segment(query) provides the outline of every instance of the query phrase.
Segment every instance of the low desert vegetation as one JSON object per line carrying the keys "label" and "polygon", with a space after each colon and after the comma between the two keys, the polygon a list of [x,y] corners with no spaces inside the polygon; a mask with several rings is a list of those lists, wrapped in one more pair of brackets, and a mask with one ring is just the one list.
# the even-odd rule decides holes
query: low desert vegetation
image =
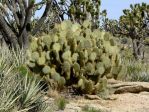
{"label": "low desert vegetation", "polygon": [[137,60],[139,61],[133,60],[128,60],[124,59],[122,63],[126,65],[127,69],[127,75],[124,80],[130,81],[134,81],[147,82],[149,81],[149,64],[145,62],[141,61]]}
{"label": "low desert vegetation", "polygon": [[43,99],[43,93],[42,95],[40,91],[42,86],[43,85],[39,85],[39,79],[38,79],[29,73],[27,68],[24,66],[25,60],[25,58],[24,51],[20,49],[16,55],[16,52],[13,50],[9,50],[8,47],[4,46],[0,50],[0,112],[48,112],[48,108],[44,100]]}
{"label": "low desert vegetation", "polygon": [[[58,97],[59,93],[71,92],[72,94],[83,96],[84,94],[97,95],[105,100],[109,94],[108,81],[110,79],[129,81],[149,82],[149,71],[148,56],[149,20],[149,5],[145,3],[130,5],[130,9],[123,9],[123,15],[117,20],[108,19],[106,10],[100,11],[101,0],[43,0],[39,1],[33,0],[0,0],[0,112],[48,112],[52,111],[44,97],[46,95],[56,99],[56,104],[59,110],[64,110],[67,103],[68,103],[65,97]],[[96,110],[88,107],[84,107],[84,112],[100,112],[100,110]],[[40,18],[35,17],[36,12],[42,9],[44,11]]]}
{"label": "low desert vegetation", "polygon": [[63,97],[59,97],[57,98],[56,98],[55,102],[58,108],[58,110],[64,110],[66,106],[67,103],[69,103],[67,99]]}
{"label": "low desert vegetation", "polygon": [[87,105],[86,105],[82,108],[82,112],[104,112],[101,110],[93,108],[95,107],[90,107]]}

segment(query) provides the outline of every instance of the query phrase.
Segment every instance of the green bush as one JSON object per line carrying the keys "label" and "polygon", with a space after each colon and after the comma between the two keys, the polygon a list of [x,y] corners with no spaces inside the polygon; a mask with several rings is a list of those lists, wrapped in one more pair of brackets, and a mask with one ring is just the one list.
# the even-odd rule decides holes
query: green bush
{"label": "green bush", "polygon": [[[73,24],[69,21],[65,21],[60,24],[56,24],[54,30],[48,35],[44,35],[38,38],[32,38],[30,46],[28,66],[34,73],[39,74],[44,77],[51,84],[51,81],[55,83],[50,86],[56,87],[59,89],[64,87],[64,85],[71,86],[81,93],[95,94],[101,90],[106,87],[106,80],[102,77],[119,79],[125,72],[125,70],[121,70],[124,68],[119,63],[119,49],[116,44],[112,36],[108,33],[101,31],[98,29],[92,31],[90,22],[87,19],[82,26],[76,23]],[[85,23],[85,28],[84,26]]]}

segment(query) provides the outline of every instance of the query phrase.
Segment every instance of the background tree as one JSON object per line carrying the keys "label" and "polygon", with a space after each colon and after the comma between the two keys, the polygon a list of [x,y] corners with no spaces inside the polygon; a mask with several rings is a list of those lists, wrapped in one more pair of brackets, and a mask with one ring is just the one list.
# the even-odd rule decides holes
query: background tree
{"label": "background tree", "polygon": [[[78,23],[82,24],[84,20],[88,19],[92,21],[92,28],[98,28],[99,26],[99,22],[100,4],[100,0],[42,0],[38,3],[37,0],[1,0],[0,3],[0,32],[3,37],[2,37],[6,43],[12,46],[16,46],[18,45],[21,47],[25,47],[25,49],[28,45],[29,39],[29,34],[36,35],[40,30],[40,34],[42,32],[47,32],[54,26],[55,22],[60,22],[66,19],[68,19],[74,22],[78,22]],[[34,16],[37,10],[41,10],[40,9],[45,6],[45,8],[41,18],[34,18]]]}
{"label": "background tree", "polygon": [[[99,18],[100,12],[100,8],[101,0],[60,0],[60,2],[58,2],[60,7],[63,12],[63,16],[66,16],[65,17],[66,18],[71,20],[71,21],[80,23],[80,24],[84,23],[82,22],[87,19],[92,21],[92,28],[99,28],[99,23],[100,19]],[[64,18],[64,17],[61,17],[63,18]]]}
{"label": "background tree", "polygon": [[[100,0],[53,0],[54,2],[54,6],[55,6],[52,11],[53,12],[49,14],[47,19],[45,23],[43,24],[43,28],[42,26],[39,33],[38,31],[38,34],[47,33],[51,30],[56,22],[60,22],[64,20],[70,20],[77,23],[82,24],[84,20],[88,19],[88,20],[92,21],[92,28],[99,28],[100,24],[99,23],[101,18],[100,17],[101,13],[100,12]],[[36,19],[35,21],[37,21]]]}
{"label": "background tree", "polygon": [[[31,32],[34,36],[36,34],[44,23],[47,18],[47,15],[48,17],[49,13],[52,13],[54,7],[59,7],[54,4],[57,3],[53,0],[43,0],[39,2],[38,2],[35,0],[1,0],[0,3],[0,31],[3,36],[3,38],[7,44],[8,44],[15,47],[18,45],[25,48],[28,46],[29,40],[29,35]],[[34,25],[30,24],[33,22],[33,16],[37,10],[40,10],[44,5],[45,7],[44,11],[43,13],[39,19],[38,19]],[[58,15],[57,18],[59,18]]]}
{"label": "background tree", "polygon": [[111,32],[114,35],[119,35],[126,36],[130,38],[131,38],[132,42],[133,50],[133,55],[134,55],[136,59],[143,59],[144,57],[144,50],[143,52],[142,48],[144,45],[144,41],[149,35],[149,29],[148,25],[149,21],[149,5],[145,4],[147,3],[144,3],[140,4],[130,5],[130,9],[127,9],[123,10],[124,15],[121,16],[119,20],[120,21],[115,20],[111,20],[107,19],[104,25],[104,29],[107,31]]}

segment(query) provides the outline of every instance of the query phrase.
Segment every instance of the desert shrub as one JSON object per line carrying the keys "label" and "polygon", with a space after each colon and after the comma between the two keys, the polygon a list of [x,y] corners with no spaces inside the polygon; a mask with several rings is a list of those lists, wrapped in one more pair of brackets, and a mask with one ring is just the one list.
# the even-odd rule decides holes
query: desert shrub
{"label": "desert shrub", "polygon": [[133,59],[129,60],[125,58],[123,59],[122,60],[122,64],[124,64],[126,66],[127,70],[127,75],[124,79],[124,80],[133,81],[137,81],[148,82],[149,80],[149,64],[140,60],[141,61]]}
{"label": "desert shrub", "polygon": [[125,58],[127,60],[134,60],[134,58],[132,48],[127,47],[123,46],[123,49],[121,51],[121,57]]}
{"label": "desert shrub", "polygon": [[26,57],[24,51],[20,49],[16,50],[11,50],[6,47],[7,46],[2,46],[0,49],[0,112],[45,112],[47,111],[48,112],[48,109],[46,104],[43,100],[42,98],[42,94],[40,93],[40,89],[39,82],[40,82],[37,78],[29,76],[28,68],[24,66]]}
{"label": "desert shrub", "polygon": [[64,97],[58,97],[56,100],[56,104],[59,110],[64,110],[66,105],[68,102]]}
{"label": "desert shrub", "polygon": [[87,105],[86,105],[82,108],[82,112],[105,112],[101,110],[100,109],[96,109],[92,107],[90,107]]}
{"label": "desert shrub", "polygon": [[39,74],[44,77],[51,86],[59,89],[65,86],[71,86],[80,93],[94,94],[106,87],[106,78],[112,78],[119,79],[126,72],[125,67],[121,66],[119,60],[119,49],[116,44],[113,38],[109,33],[101,31],[97,29],[93,31],[91,29],[91,25],[90,21],[86,20],[82,25],[75,23],[74,24],[69,21],[65,21],[60,24],[56,24],[52,32],[48,35],[44,35],[40,37],[36,38],[32,38],[30,46],[30,50],[28,58],[28,65],[32,72]]}

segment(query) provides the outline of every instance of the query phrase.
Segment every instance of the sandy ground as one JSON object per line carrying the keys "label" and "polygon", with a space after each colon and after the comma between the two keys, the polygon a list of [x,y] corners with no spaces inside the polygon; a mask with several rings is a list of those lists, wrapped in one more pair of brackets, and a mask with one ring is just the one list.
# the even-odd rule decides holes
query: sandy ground
{"label": "sandy ground", "polygon": [[94,100],[81,99],[75,100],[71,100],[67,106],[66,107],[64,111],[65,112],[81,112],[80,108],[82,108],[86,105],[88,105],[90,107],[97,108],[95,109],[99,110],[97,109],[104,110],[100,112],[149,112],[149,93],[147,92],[145,92],[141,94],[126,93],[124,94],[118,94],[110,96],[113,99],[107,100],[98,99]]}
{"label": "sandy ground", "polygon": [[134,94],[130,93],[126,93],[124,94],[112,95],[118,99],[114,100],[109,101],[111,100],[109,100],[105,101],[104,107],[105,105],[105,107],[110,109],[111,111],[112,112],[149,112],[149,93],[141,94]]}
{"label": "sandy ground", "polygon": [[[113,94],[109,96],[105,99],[103,99],[99,97],[96,95],[88,95],[91,97],[87,98],[81,96],[78,96],[74,98],[72,97],[68,98],[69,102],[66,106],[64,110],[58,111],[54,111],[57,112],[82,112],[82,108],[88,105],[91,108],[95,108],[97,110],[103,110],[99,112],[149,112],[149,83],[145,82],[123,82],[121,85],[121,82],[118,82],[120,83],[114,85],[113,87],[117,87],[123,85],[127,86],[126,87],[131,84],[132,85],[140,85],[145,88],[148,92],[144,92],[144,90],[141,91],[141,93],[129,93]],[[51,100],[50,103],[51,105]]]}

